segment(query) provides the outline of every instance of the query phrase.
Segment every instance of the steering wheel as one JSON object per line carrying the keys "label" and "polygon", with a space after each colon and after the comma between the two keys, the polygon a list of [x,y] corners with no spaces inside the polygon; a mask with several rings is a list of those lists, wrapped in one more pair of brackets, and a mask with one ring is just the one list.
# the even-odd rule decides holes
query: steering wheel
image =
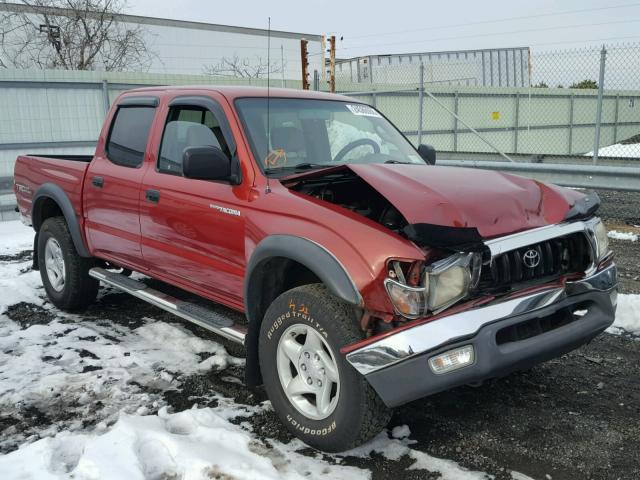
{"label": "steering wheel", "polygon": [[333,159],[333,162],[337,162],[341,160],[347,153],[356,148],[361,146],[368,145],[372,147],[374,155],[380,153],[380,147],[377,142],[371,139],[367,138],[361,138],[353,141],[344,146],[336,155]]}

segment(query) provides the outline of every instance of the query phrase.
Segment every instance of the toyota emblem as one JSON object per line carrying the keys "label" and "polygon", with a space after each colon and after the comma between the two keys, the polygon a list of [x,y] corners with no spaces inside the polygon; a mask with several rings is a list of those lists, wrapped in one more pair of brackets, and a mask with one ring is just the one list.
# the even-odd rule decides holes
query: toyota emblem
{"label": "toyota emblem", "polygon": [[530,249],[524,253],[522,259],[525,266],[532,269],[538,266],[540,262],[540,255],[538,251],[534,249]]}

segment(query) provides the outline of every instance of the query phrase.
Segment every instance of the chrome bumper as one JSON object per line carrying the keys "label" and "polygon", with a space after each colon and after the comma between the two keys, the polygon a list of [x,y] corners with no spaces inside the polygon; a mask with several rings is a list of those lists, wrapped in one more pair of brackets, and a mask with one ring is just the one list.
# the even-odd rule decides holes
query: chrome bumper
{"label": "chrome bumper", "polygon": [[[480,329],[492,323],[533,312],[550,306],[572,296],[593,292],[612,292],[617,285],[617,269],[613,264],[578,281],[568,282],[562,287],[553,287],[515,298],[509,298],[473,309],[451,315],[401,331],[348,353],[346,359],[360,374],[367,375],[439,348],[476,335]],[[612,303],[616,300],[612,296]]]}

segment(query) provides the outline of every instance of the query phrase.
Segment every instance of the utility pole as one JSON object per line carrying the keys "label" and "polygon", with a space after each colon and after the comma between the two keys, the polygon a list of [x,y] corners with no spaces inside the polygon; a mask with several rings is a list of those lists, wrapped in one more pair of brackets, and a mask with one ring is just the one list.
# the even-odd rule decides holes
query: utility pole
{"label": "utility pole", "polygon": [[336,49],[336,39],[335,34],[329,37],[330,48],[329,49],[329,78],[330,92],[334,94],[336,89],[335,86],[335,71]]}
{"label": "utility pole", "polygon": [[326,67],[326,36],[322,34],[321,39],[321,60],[322,70],[321,79],[323,82],[326,81],[327,72]]}
{"label": "utility pole", "polygon": [[309,62],[308,61],[308,48],[307,50],[308,42],[306,39],[302,38],[301,41],[301,62],[302,82],[302,86],[303,90],[309,90],[310,88],[308,76],[309,76],[308,71]]}
{"label": "utility pole", "polygon": [[599,78],[598,85],[597,106],[595,132],[593,154],[593,164],[596,165],[598,161],[600,142],[603,96],[605,76],[606,50],[604,43],[601,50]]}

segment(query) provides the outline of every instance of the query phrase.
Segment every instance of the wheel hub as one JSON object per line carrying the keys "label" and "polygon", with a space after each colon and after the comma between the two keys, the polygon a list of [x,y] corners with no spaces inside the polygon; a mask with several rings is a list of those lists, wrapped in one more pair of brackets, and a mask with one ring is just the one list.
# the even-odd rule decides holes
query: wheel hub
{"label": "wheel hub", "polygon": [[321,388],[326,381],[326,370],[324,361],[318,354],[307,351],[303,351],[298,362],[298,370],[310,387],[316,390]]}
{"label": "wheel hub", "polygon": [[277,353],[277,368],[280,381],[285,394],[290,403],[301,413],[310,419],[319,420],[326,418],[335,410],[340,392],[340,382],[338,369],[335,357],[328,344],[321,334],[312,328],[301,324],[289,326],[285,331],[279,341]]}
{"label": "wheel hub", "polygon": [[59,243],[55,238],[52,237],[47,240],[45,247],[45,266],[48,280],[54,290],[60,292],[64,289],[66,269],[62,249]]}

